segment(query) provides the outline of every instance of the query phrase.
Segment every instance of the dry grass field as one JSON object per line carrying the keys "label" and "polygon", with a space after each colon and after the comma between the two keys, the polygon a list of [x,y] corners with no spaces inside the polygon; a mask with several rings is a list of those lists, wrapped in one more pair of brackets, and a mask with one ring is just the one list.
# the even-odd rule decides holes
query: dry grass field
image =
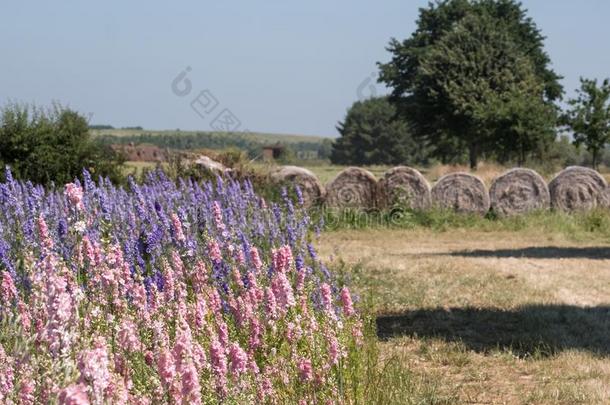
{"label": "dry grass field", "polygon": [[406,391],[382,398],[385,403],[548,404],[610,404],[610,242],[607,237],[595,236],[575,239],[566,233],[545,233],[531,229],[517,232],[452,229],[449,233],[423,229],[407,230],[368,229],[330,232],[323,235],[318,244],[322,254],[338,268],[343,268],[363,300],[370,301],[376,320],[378,341],[387,372],[397,375]]}

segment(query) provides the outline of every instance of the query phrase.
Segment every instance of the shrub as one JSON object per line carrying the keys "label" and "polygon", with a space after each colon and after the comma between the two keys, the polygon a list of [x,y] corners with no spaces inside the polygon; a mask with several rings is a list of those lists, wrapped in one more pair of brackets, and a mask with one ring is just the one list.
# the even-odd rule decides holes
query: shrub
{"label": "shrub", "polygon": [[96,175],[109,176],[115,181],[121,178],[120,165],[123,160],[108,147],[91,140],[87,120],[75,111],[56,105],[49,109],[44,109],[11,103],[0,111],[0,165],[11,165],[15,177],[30,180],[36,183],[48,184],[53,181],[63,185],[79,175],[83,166]]}

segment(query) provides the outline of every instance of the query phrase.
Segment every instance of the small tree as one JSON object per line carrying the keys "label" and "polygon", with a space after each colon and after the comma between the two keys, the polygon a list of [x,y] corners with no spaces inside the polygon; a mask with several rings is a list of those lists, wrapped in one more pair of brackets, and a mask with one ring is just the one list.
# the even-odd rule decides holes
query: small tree
{"label": "small tree", "polygon": [[581,86],[577,91],[578,97],[567,101],[572,108],[568,110],[564,116],[564,123],[573,131],[574,143],[577,146],[584,144],[587,150],[591,153],[592,159],[592,166],[597,169],[600,152],[610,140],[610,83],[609,79],[605,79],[599,88],[596,79],[593,80],[580,78]]}
{"label": "small tree", "polygon": [[391,105],[384,96],[355,102],[348,111],[345,120],[339,123],[337,128],[341,136],[333,143],[331,155],[331,162],[337,164],[411,164],[421,160],[421,147],[417,145],[411,136],[407,124],[396,116],[395,107]]}

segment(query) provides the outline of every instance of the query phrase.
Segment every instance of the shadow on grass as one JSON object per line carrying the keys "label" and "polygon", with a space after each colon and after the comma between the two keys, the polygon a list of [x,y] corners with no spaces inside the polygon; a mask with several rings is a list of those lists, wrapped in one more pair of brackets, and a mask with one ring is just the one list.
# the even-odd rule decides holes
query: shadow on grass
{"label": "shadow on grass", "polygon": [[533,247],[510,249],[476,250],[467,250],[450,252],[442,255],[469,257],[486,257],[509,258],[530,258],[549,259],[572,258],[595,259],[610,259],[610,246],[601,247],[562,247],[547,246],[543,247]]}
{"label": "shadow on grass", "polygon": [[567,305],[532,305],[518,308],[514,310],[504,310],[492,308],[455,308],[447,309],[439,308],[415,310],[396,315],[380,315],[376,320],[378,337],[383,341],[396,336],[429,337],[441,338],[449,342],[461,342],[469,349],[484,353],[496,349],[510,349],[516,354],[522,357],[537,356],[550,356],[569,349],[585,350],[600,356],[610,356],[610,306],[602,306],[586,308]]}

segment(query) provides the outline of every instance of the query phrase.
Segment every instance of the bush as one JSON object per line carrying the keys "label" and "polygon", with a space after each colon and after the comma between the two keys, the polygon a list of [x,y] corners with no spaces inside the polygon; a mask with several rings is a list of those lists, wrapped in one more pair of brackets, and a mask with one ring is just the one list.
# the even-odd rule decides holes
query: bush
{"label": "bush", "polygon": [[15,177],[38,183],[48,184],[52,182],[67,183],[79,175],[84,167],[92,173],[116,180],[121,178],[120,165],[123,159],[108,147],[93,141],[90,136],[87,120],[77,112],[56,104],[47,110],[33,106],[14,104],[9,104],[0,111],[0,164],[11,166]]}

